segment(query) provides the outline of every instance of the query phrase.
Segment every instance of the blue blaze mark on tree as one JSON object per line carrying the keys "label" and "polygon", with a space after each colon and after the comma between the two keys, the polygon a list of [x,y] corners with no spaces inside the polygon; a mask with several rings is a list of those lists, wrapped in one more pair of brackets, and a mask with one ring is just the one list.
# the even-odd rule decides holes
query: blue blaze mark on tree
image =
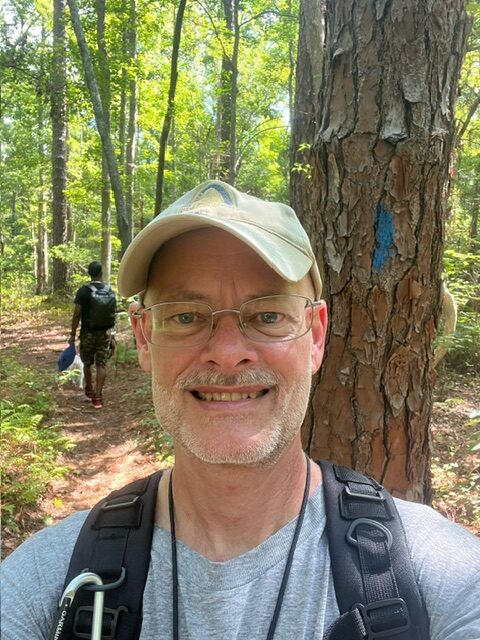
{"label": "blue blaze mark on tree", "polygon": [[376,244],[373,259],[373,267],[375,271],[379,271],[385,263],[393,254],[392,248],[394,237],[394,229],[393,216],[383,204],[379,204],[377,207],[375,225]]}

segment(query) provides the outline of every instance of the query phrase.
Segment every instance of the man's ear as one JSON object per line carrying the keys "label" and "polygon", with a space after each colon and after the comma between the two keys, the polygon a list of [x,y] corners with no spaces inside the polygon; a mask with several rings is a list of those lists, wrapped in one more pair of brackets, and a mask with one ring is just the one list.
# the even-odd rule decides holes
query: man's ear
{"label": "man's ear", "polygon": [[134,302],[129,305],[129,315],[136,342],[138,360],[141,367],[145,372],[150,373],[151,371],[151,353],[149,345],[144,336],[141,327],[140,318],[134,316],[133,314],[143,306],[138,303]]}
{"label": "man's ear", "polygon": [[325,342],[327,329],[328,317],[326,305],[325,301],[321,301],[314,309],[314,314],[311,332],[312,332],[312,345],[311,354],[312,374],[317,372],[322,362],[324,354]]}

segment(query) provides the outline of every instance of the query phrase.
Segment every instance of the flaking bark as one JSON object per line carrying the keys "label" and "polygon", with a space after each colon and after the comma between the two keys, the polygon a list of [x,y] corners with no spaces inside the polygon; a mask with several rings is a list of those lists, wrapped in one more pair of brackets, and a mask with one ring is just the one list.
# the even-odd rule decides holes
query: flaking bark
{"label": "flaking bark", "polygon": [[421,501],[430,500],[429,462],[430,458],[429,420],[431,415],[433,346],[439,307],[449,162],[454,135],[453,116],[458,82],[465,49],[467,26],[464,0],[397,0],[373,2],[369,0],[326,1],[326,43],[320,123],[316,131],[311,197],[316,206],[315,219],[305,222],[323,270],[330,321],[325,361],[313,395],[310,422],[305,425],[304,440],[313,458],[324,457],[368,472],[400,496]]}

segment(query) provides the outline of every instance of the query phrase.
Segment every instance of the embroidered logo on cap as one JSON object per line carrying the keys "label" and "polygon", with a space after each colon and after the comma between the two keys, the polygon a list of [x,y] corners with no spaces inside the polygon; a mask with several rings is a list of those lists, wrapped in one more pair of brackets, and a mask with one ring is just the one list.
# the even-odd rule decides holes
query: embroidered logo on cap
{"label": "embroidered logo on cap", "polygon": [[232,206],[233,202],[232,198],[225,187],[219,184],[212,184],[201,190],[196,196],[196,198],[185,208],[191,211],[194,207],[197,208],[225,204]]}

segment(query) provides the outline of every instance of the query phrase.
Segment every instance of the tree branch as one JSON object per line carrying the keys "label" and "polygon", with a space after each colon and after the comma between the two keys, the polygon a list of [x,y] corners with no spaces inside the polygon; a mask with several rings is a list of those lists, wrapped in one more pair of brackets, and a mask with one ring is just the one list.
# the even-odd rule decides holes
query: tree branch
{"label": "tree branch", "polygon": [[480,92],[474,101],[471,105],[466,118],[465,119],[458,130],[456,135],[457,141],[460,141],[465,133],[476,111],[480,105]]}
{"label": "tree branch", "polygon": [[260,136],[264,133],[272,130],[281,129],[287,129],[286,125],[282,125],[267,127],[264,129],[258,129],[265,123],[260,123],[254,131],[244,142],[241,150],[239,150],[236,163],[237,169],[241,160],[249,145],[252,141]]}

